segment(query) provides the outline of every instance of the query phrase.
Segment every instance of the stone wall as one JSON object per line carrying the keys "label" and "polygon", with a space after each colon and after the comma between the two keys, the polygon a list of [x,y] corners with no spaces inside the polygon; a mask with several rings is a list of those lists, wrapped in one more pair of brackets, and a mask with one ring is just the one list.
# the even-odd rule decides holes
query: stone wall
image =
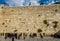
{"label": "stone wall", "polygon": [[40,6],[34,6],[20,7],[12,7],[4,6],[0,6],[0,33],[25,33],[29,35],[30,34],[34,34],[32,33],[38,34],[37,36],[41,35],[39,34],[43,35],[52,35],[59,31],[60,29],[60,5],[54,5],[46,6],[42,5]]}

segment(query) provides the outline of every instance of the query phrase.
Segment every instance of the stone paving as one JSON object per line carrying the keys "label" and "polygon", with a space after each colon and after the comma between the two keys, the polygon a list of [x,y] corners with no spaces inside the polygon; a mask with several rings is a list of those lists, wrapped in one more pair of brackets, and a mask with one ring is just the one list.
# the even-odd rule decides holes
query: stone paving
{"label": "stone paving", "polygon": [[60,38],[56,38],[50,37],[38,38],[34,37],[36,38],[29,38],[24,40],[22,39],[16,39],[12,40],[12,37],[11,39],[9,38],[5,39],[0,37],[0,41],[56,41],[60,41]]}

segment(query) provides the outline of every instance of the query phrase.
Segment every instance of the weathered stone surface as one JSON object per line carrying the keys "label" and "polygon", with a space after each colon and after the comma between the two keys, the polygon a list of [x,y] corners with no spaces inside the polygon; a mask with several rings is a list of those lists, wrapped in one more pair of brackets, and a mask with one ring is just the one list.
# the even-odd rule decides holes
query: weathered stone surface
{"label": "weathered stone surface", "polygon": [[[60,5],[51,5],[49,6],[31,6],[27,7],[29,6],[25,7],[12,7],[4,6],[0,6],[0,33],[24,33],[28,34],[33,33],[37,33],[37,34],[38,37],[40,33],[43,35],[49,35],[54,34],[60,30]],[[40,31],[38,32],[37,32],[39,28],[40,30],[41,28],[41,33]]]}

